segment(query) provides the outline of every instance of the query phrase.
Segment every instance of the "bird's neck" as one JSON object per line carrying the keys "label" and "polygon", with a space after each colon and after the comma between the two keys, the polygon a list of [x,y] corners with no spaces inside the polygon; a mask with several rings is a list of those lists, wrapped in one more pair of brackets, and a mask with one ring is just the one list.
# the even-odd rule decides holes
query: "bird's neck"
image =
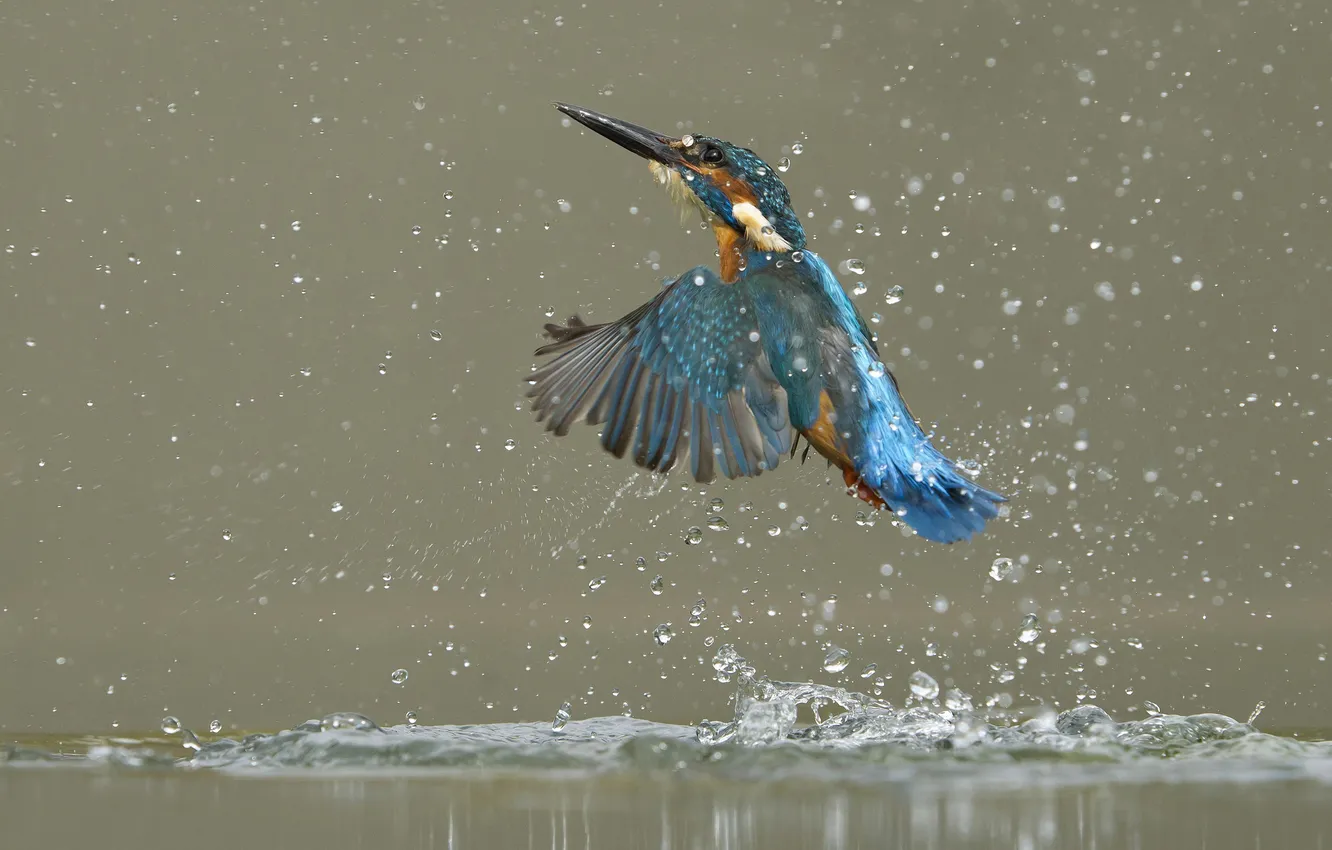
{"label": "bird's neck", "polygon": [[739,232],[724,223],[718,222],[713,227],[719,251],[721,279],[724,283],[735,283],[743,271],[753,264],[756,256],[767,256],[773,254],[771,250],[761,249],[745,234]]}

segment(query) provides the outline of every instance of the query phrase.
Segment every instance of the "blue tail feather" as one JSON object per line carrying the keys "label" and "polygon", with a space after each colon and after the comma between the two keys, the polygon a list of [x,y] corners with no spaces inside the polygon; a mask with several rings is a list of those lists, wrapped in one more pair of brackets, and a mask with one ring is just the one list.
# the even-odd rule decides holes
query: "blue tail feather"
{"label": "blue tail feather", "polygon": [[[999,505],[1007,501],[1004,496],[981,487],[958,472],[950,461],[930,445],[922,436],[912,453],[893,451],[894,460],[876,470],[864,470],[861,478],[920,536],[935,542],[950,543],[968,539],[983,530],[986,522],[998,516]],[[899,466],[898,459],[910,459],[909,463]]]}

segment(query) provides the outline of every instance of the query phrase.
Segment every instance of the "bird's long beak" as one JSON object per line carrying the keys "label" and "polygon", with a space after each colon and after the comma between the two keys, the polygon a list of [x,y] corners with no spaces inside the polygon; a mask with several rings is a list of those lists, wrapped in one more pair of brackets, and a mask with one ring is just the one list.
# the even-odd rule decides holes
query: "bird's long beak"
{"label": "bird's long beak", "polygon": [[677,147],[681,140],[585,108],[562,103],[554,103],[557,109],[589,129],[646,159],[666,165],[674,165],[683,162]]}

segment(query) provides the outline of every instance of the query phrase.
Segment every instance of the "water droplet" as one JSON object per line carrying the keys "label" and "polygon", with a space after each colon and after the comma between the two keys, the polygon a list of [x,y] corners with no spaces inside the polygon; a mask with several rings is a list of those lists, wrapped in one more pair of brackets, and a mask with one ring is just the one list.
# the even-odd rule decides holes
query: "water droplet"
{"label": "water droplet", "polygon": [[662,575],[655,575],[650,584],[651,592],[655,595],[661,595],[664,589],[664,579]]}
{"label": "water droplet", "polygon": [[645,557],[640,556],[635,559],[635,566],[637,571],[642,572],[646,570],[647,562]]}
{"label": "water droplet", "polygon": [[911,674],[908,681],[911,692],[914,696],[923,701],[935,700],[939,694],[939,686],[936,680],[925,672],[918,670]]}
{"label": "water droplet", "polygon": [[844,261],[843,266],[847,272],[858,275],[863,275],[865,272],[865,267],[863,261],[853,258]]}
{"label": "water droplet", "polygon": [[674,633],[669,624],[659,624],[653,631],[652,635],[655,642],[659,645],[663,646],[669,643],[674,637]]}
{"label": "water droplet", "polygon": [[563,730],[571,718],[571,711],[572,705],[568,702],[564,702],[558,709],[552,722],[551,726],[552,732],[558,732]]}
{"label": "water droplet", "polygon": [[409,710],[405,716],[408,725],[413,726],[417,725],[418,721],[418,716],[417,712],[413,710]]}
{"label": "water droplet", "polygon": [[181,732],[181,723],[175,716],[165,716],[161,722],[161,728],[164,734],[173,735]]}
{"label": "water droplet", "polygon": [[437,341],[441,341],[443,337],[443,332],[437,329],[431,329],[430,334],[432,340]]}
{"label": "water droplet", "polygon": [[230,542],[232,539],[232,533],[230,529],[224,529],[222,532],[222,540],[225,542]]}
{"label": "water droplet", "polygon": [[945,707],[951,711],[958,712],[969,712],[973,710],[973,705],[971,696],[958,689],[954,688],[949,690],[945,693],[944,702]]}
{"label": "water droplet", "polygon": [[407,670],[402,668],[398,668],[391,673],[391,680],[394,684],[403,685],[407,680],[409,675]]}
{"label": "water droplet", "polygon": [[516,447],[517,443],[515,439],[511,438],[505,441],[504,446],[505,450],[512,451]]}
{"label": "water droplet", "polygon": [[823,664],[823,669],[829,673],[839,673],[845,670],[849,663],[850,652],[833,644],[826,654]]}
{"label": "water droplet", "polygon": [[453,190],[445,190],[442,196],[444,200],[451,200],[454,198],[454,194]]}
{"label": "water droplet", "polygon": [[344,507],[341,502],[335,501],[332,505],[330,510],[334,513],[338,513],[343,511]]}
{"label": "water droplet", "polygon": [[1150,701],[1143,701],[1143,707],[1146,714],[1150,717],[1160,716],[1162,713],[1158,705]]}
{"label": "water droplet", "polygon": [[211,734],[217,734],[221,732],[222,728],[222,722],[218,719],[214,719],[210,721],[209,730]]}
{"label": "water droplet", "polygon": [[590,580],[588,586],[590,591],[594,592],[604,586],[607,582],[607,578],[605,575]]}
{"label": "water droplet", "polygon": [[321,730],[327,731],[336,730],[375,731],[380,728],[369,717],[353,712],[339,712],[323,717],[319,723]]}
{"label": "water droplet", "polygon": [[794,155],[800,155],[803,153],[804,149],[802,144],[797,142],[791,146],[791,153]]}
{"label": "water droplet", "polygon": [[990,568],[989,573],[990,577],[996,581],[1002,581],[1008,577],[1012,572],[1014,567],[1012,559],[1004,557],[999,557],[994,560]]}
{"label": "water droplet", "polygon": [[723,517],[714,515],[708,518],[707,525],[709,529],[717,531],[725,530],[729,528],[729,524]]}
{"label": "water droplet", "polygon": [[967,475],[974,477],[980,473],[982,467],[979,461],[972,458],[962,458],[955,462],[955,468]]}
{"label": "water droplet", "polygon": [[724,506],[724,501],[720,498],[714,497],[708,501],[708,511],[711,513],[716,513],[721,511]]}
{"label": "water droplet", "polygon": [[385,363],[381,362],[378,366],[378,373],[381,375],[386,375],[387,368]]}
{"label": "water droplet", "polygon": [[582,625],[585,630],[590,630],[592,626],[592,619],[590,615],[585,615],[582,621]]}
{"label": "water droplet", "polygon": [[779,526],[775,525],[771,525],[768,529],[768,534],[772,537],[776,537],[781,534],[781,530]]}
{"label": "water droplet", "polygon": [[778,171],[785,173],[791,168],[791,160],[786,157],[782,157],[779,161],[777,167]]}
{"label": "water droplet", "polygon": [[904,296],[904,288],[900,285],[894,285],[888,289],[885,295],[885,300],[888,305],[894,305],[902,301]]}
{"label": "water droplet", "polygon": [[419,225],[415,225],[411,228],[411,232],[413,236],[419,236],[422,232],[422,227]]}
{"label": "water droplet", "polygon": [[882,362],[876,361],[869,366],[868,371],[869,376],[875,378],[880,378],[884,376],[886,372],[886,368]]}
{"label": "water droplet", "polygon": [[857,297],[865,294],[868,290],[868,284],[863,281],[857,281],[852,290],[852,294]]}
{"label": "water droplet", "polygon": [[1018,637],[1018,641],[1025,644],[1029,644],[1035,642],[1042,633],[1042,629],[1038,618],[1033,614],[1026,614],[1021,621],[1021,630]]}
{"label": "water droplet", "polygon": [[687,545],[696,545],[702,542],[703,538],[703,533],[701,527],[693,526],[688,529],[684,535],[684,540]]}
{"label": "water droplet", "polygon": [[877,663],[870,663],[861,671],[860,676],[862,678],[872,678],[877,672]]}

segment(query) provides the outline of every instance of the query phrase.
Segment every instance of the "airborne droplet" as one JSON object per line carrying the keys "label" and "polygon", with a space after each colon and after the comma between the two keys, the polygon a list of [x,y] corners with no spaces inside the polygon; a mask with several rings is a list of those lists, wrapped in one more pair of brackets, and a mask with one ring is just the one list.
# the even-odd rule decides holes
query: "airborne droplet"
{"label": "airborne droplet", "polygon": [[926,701],[936,699],[939,694],[939,685],[935,679],[922,671],[917,670],[911,674],[908,681],[912,694],[919,699]]}
{"label": "airborne droplet", "polygon": [[568,702],[563,702],[557,711],[551,725],[552,731],[558,732],[564,729],[571,718],[571,704]]}
{"label": "airborne droplet", "polygon": [[846,669],[849,663],[849,659],[850,655],[848,651],[840,647],[834,645],[828,650],[823,663],[823,669],[829,673],[839,673]]}
{"label": "airborne droplet", "polygon": [[1018,637],[1019,643],[1029,644],[1035,642],[1041,634],[1042,628],[1038,619],[1034,614],[1028,614],[1023,617],[1021,624],[1021,630]]}

